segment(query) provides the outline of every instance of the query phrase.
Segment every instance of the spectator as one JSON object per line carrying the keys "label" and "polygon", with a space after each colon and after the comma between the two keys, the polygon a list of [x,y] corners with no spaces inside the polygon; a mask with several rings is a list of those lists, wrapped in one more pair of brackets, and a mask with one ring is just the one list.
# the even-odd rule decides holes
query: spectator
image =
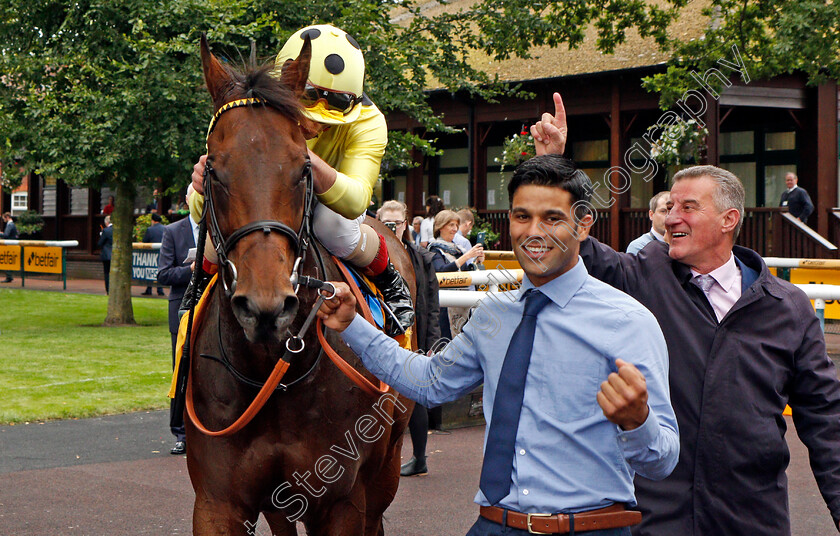
{"label": "spectator", "polygon": [[426,248],[433,239],[434,237],[434,218],[439,212],[445,209],[444,204],[440,197],[434,195],[427,197],[425,208],[425,217],[421,224],[420,235],[420,246]]}
{"label": "spectator", "polygon": [[[179,324],[179,305],[192,275],[194,267],[194,260],[188,259],[189,250],[196,247],[198,236],[198,225],[190,216],[182,219],[165,227],[160,250],[159,261],[158,282],[163,285],[170,286],[168,311],[169,329],[171,336],[172,364],[174,370],[176,342]],[[186,453],[186,442],[183,415],[173,414],[174,399],[170,404],[170,430],[175,438],[175,444],[169,452],[173,455],[180,455]]]}
{"label": "spectator", "polygon": [[[443,210],[436,215],[433,231],[435,239],[429,244],[429,248],[434,254],[434,265],[436,272],[450,272],[475,269],[468,261],[477,259],[479,263],[483,262],[484,256],[483,249],[480,245],[472,246],[465,252],[452,241],[460,226],[460,218],[455,212],[448,210]],[[441,335],[450,340],[461,328],[465,319],[464,308],[458,308],[456,323],[452,323],[453,318],[447,307],[441,307],[440,314]]]}
{"label": "spectator", "polygon": [[[380,220],[395,226],[395,232],[400,238],[412,261],[416,278],[417,290],[415,305],[415,325],[419,353],[425,353],[432,349],[440,338],[439,315],[439,288],[433,264],[434,255],[429,251],[416,245],[406,233],[407,210],[405,205],[397,201],[386,201],[380,209]],[[426,446],[429,427],[429,417],[427,408],[416,403],[408,425],[413,449],[413,457],[401,466],[400,475],[406,477],[428,474],[426,459]]]}
{"label": "spectator", "polygon": [[[11,213],[5,212],[2,216],[5,223],[4,230],[2,236],[3,239],[14,240],[18,239],[18,232]],[[3,283],[11,283],[13,280],[13,271],[7,271]]]}
{"label": "spectator", "polygon": [[[453,242],[463,251],[468,251],[472,246],[472,245],[468,238],[474,224],[474,219],[473,212],[469,209],[465,208],[458,211],[457,214],[460,219],[459,229],[458,230],[453,238]],[[475,258],[467,260],[467,264],[472,264],[475,262]]]}
{"label": "spectator", "polygon": [[[487,429],[480,483],[475,499],[480,506],[480,516],[467,536],[488,536],[579,531],[591,536],[625,536],[640,515],[625,510],[625,505],[634,506],[633,472],[658,480],[668,475],[678,460],[679,441],[667,383],[668,358],[662,333],[652,315],[635,300],[589,276],[578,255],[579,241],[586,236],[593,217],[585,209],[572,211],[576,201],[588,201],[589,179],[562,157],[547,156],[532,159],[517,168],[508,186],[511,203],[510,232],[515,254],[525,272],[521,289],[511,301],[484,300],[462,333],[444,351],[431,357],[409,352],[355,314],[355,301],[345,283],[336,283],[337,297],[322,304],[320,314],[328,328],[342,332],[342,337],[372,373],[419,403],[432,405],[455,399],[483,383]],[[550,225],[559,219],[568,225]]]}
{"label": "spectator", "polygon": [[115,207],[114,204],[114,196],[109,196],[108,199],[108,204],[102,209],[101,214],[106,215],[104,216],[109,216],[112,214]]}
{"label": "spectator", "polygon": [[101,232],[98,244],[99,249],[100,247],[100,258],[103,265],[106,294],[109,294],[109,287],[110,267],[112,254],[113,238],[113,229],[110,216],[105,216],[104,223],[105,227]]}
{"label": "spectator", "polygon": [[[772,276],[761,257],[754,251],[734,245],[743,220],[745,192],[740,180],[730,172],[713,166],[696,166],[680,171],[673,178],[666,226],[669,243],[650,244],[637,256],[620,254],[590,237],[581,243],[580,254],[592,275],[634,296],[653,313],[662,327],[670,352],[670,386],[680,431],[680,460],[670,477],[658,482],[636,478],[636,489],[643,520],[636,534],[648,536],[790,535],[786,469],[790,454],[785,440],[786,422],[781,416],[786,404],[791,405],[798,436],[808,448],[813,473],[837,527],[840,520],[840,386],[835,368],[826,353],[824,337],[807,296],[792,284]],[[555,111],[532,127],[538,154],[564,152],[567,128],[562,101],[555,93]]]}
{"label": "spectator", "polygon": [[[147,228],[144,234],[143,243],[161,243],[163,238],[165,229],[161,222],[162,222],[162,217],[156,213],[151,214],[152,225]],[[164,296],[165,294],[162,287],[157,286],[157,296]],[[145,295],[152,295],[152,287],[148,286],[142,294]]]}
{"label": "spectator", "polygon": [[419,247],[421,247],[421,225],[423,221],[423,217],[419,216],[415,216],[412,222],[411,235],[413,243]]}
{"label": "spectator", "polygon": [[153,191],[153,197],[149,204],[146,207],[146,213],[155,214],[159,213],[160,192],[156,187]]}
{"label": "spectator", "polygon": [[787,173],[785,177],[785,181],[787,189],[781,194],[780,207],[788,207],[790,214],[800,220],[801,222],[806,223],[809,216],[814,211],[814,207],[809,195],[806,190],[798,186],[798,177],[793,173]]}
{"label": "spectator", "polygon": [[668,210],[667,205],[670,199],[670,192],[666,191],[662,191],[653,196],[649,203],[649,218],[652,223],[652,227],[650,231],[633,240],[627,247],[626,253],[636,254],[649,243],[655,241],[665,242],[665,220],[668,214]]}

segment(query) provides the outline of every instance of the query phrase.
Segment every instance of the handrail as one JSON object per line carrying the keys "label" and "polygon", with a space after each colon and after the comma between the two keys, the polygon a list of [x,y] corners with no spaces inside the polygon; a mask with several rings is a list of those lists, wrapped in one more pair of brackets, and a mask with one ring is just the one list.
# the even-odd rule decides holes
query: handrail
{"label": "handrail", "polygon": [[133,242],[132,245],[132,249],[143,250],[161,250],[161,243],[143,243]]}
{"label": "handrail", "polygon": [[75,247],[79,245],[79,242],[75,240],[57,241],[31,240],[0,239],[0,245],[32,247]]}
{"label": "handrail", "polygon": [[491,290],[497,289],[499,285],[516,284],[522,281],[524,271],[521,269],[514,269],[510,270],[503,269],[499,270],[483,270],[463,272],[441,272],[436,274],[440,288],[455,287],[461,287],[473,285],[491,285]]}
{"label": "handrail", "polygon": [[788,212],[783,212],[781,216],[797,227],[801,231],[808,235],[809,237],[818,242],[824,247],[829,250],[834,251],[838,250],[838,247],[823,237],[811,228]]}

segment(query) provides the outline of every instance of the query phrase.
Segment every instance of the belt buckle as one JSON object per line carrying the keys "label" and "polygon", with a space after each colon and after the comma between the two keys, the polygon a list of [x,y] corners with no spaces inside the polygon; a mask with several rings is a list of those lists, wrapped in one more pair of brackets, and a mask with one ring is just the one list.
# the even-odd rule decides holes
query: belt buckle
{"label": "belt buckle", "polygon": [[527,526],[529,534],[553,534],[550,532],[543,532],[537,531],[532,528],[532,517],[542,517],[549,518],[554,514],[534,513],[527,513]]}

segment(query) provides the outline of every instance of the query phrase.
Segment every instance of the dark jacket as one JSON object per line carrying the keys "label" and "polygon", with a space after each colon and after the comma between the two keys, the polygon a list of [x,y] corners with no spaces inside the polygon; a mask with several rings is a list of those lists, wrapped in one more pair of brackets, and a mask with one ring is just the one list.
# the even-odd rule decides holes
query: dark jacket
{"label": "dark jacket", "polygon": [[800,187],[796,187],[790,192],[786,191],[781,194],[780,206],[787,206],[791,215],[798,218],[805,223],[814,210],[814,206],[807,191]]}
{"label": "dark jacket", "polygon": [[110,225],[102,231],[98,242],[98,246],[100,249],[100,259],[110,261],[112,256],[113,236],[113,225]]}
{"label": "dark jacket", "polygon": [[144,234],[143,243],[158,243],[162,242],[163,237],[165,228],[161,223],[156,222],[147,228]]}
{"label": "dark jacket", "polygon": [[637,256],[617,253],[590,237],[581,244],[581,255],[590,274],[630,294],[648,308],[660,323],[669,350],[671,398],[680,428],[680,459],[671,476],[658,482],[636,477],[637,500],[644,519],[634,530],[636,535],[679,536],[739,535],[786,536],[790,534],[786,473],[790,453],[785,440],[786,422],[782,414],[786,404],[791,404],[798,435],[809,449],[814,475],[836,523],[840,516],[840,384],[826,350],[818,320],[806,295],[794,286],[771,275],[758,253],[736,245],[734,249],[747,289],[719,324],[702,290],[690,283],[690,267],[669,258],[667,243],[649,243]]}
{"label": "dark jacket", "polygon": [[404,242],[414,268],[417,286],[417,296],[415,306],[416,313],[415,317],[418,348],[425,352],[432,348],[441,335],[439,321],[440,308],[439,303],[439,287],[433,262],[434,256],[429,250],[419,248],[413,242]]}
{"label": "dark jacket", "polygon": [[16,226],[12,220],[9,220],[6,224],[1,238],[8,239],[12,239],[10,240],[18,239],[18,232]]}
{"label": "dark jacket", "polygon": [[192,275],[190,267],[191,262],[183,263],[190,249],[196,247],[189,216],[171,224],[165,226],[159,255],[158,274],[158,282],[163,285],[170,286],[169,299],[169,327],[171,333],[177,333],[178,327],[178,307]]}

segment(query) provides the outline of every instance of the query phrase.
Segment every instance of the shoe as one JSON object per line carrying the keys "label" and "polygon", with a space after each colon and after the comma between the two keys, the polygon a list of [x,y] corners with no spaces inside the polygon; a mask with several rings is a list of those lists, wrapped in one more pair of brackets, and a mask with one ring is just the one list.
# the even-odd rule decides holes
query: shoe
{"label": "shoe", "polygon": [[402,276],[397,272],[392,263],[389,262],[387,268],[378,275],[369,277],[382,293],[386,306],[390,308],[400,323],[395,322],[389,313],[385,312],[385,333],[392,337],[403,334],[414,322],[415,314],[409,290]]}
{"label": "shoe", "polygon": [[182,455],[186,453],[186,441],[176,441],[176,442],[170,452],[171,455]]}
{"label": "shoe", "polygon": [[156,293],[158,294],[156,295],[161,296],[165,296],[165,293],[162,291],[160,291]]}
{"label": "shoe", "polygon": [[428,470],[425,459],[419,461],[413,456],[409,461],[402,465],[400,471],[400,476],[405,477],[428,475]]}
{"label": "shoe", "polygon": [[1,282],[4,283],[9,283],[13,282],[13,278],[9,277],[7,277]]}
{"label": "shoe", "polygon": [[141,293],[143,294],[140,295],[152,295],[152,294],[151,290],[147,290]]}

